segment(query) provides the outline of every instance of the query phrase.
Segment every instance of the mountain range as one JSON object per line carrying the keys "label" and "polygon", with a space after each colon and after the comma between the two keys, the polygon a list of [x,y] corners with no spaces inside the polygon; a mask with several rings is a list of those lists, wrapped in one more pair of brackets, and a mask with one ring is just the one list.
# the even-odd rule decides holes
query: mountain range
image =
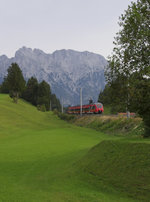
{"label": "mountain range", "polygon": [[32,76],[36,77],[40,83],[43,79],[44,80],[49,83],[51,87],[52,93],[55,93],[58,98],[63,101],[64,105],[75,105],[80,103],[80,88],[82,88],[83,103],[88,103],[88,101],[91,97],[96,103],[100,91],[104,89],[105,85],[104,70],[107,63],[106,59],[102,56],[98,54],[93,53],[86,51],[82,52],[71,50],[58,50],[52,53],[53,54],[48,54],[38,49],[34,49],[23,47],[16,51],[15,56],[11,58],[9,58],[5,55],[0,56],[0,84],[3,80],[4,76],[6,76],[8,67],[13,63],[16,62],[19,66],[23,73],[24,77],[26,80]]}

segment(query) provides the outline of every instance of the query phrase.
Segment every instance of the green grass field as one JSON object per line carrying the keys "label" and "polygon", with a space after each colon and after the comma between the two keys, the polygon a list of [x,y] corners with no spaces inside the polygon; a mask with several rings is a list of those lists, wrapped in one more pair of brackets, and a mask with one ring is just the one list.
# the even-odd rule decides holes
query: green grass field
{"label": "green grass field", "polygon": [[57,202],[61,201],[68,202],[112,202],[149,201],[150,179],[150,145],[148,140],[143,140],[137,137],[133,138],[108,135],[102,133],[88,128],[78,127],[61,120],[56,116],[49,112],[40,112],[35,107],[20,99],[18,104],[14,104],[8,95],[0,95],[0,202]]}

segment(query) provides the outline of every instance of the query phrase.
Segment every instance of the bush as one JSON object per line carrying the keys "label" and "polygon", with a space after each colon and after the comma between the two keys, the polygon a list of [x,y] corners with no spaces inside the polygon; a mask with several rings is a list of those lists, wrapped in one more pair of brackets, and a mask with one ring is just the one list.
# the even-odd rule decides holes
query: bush
{"label": "bush", "polygon": [[60,113],[57,109],[54,109],[53,112],[56,116],[57,115]]}
{"label": "bush", "polygon": [[45,112],[46,110],[46,109],[45,105],[37,105],[37,109],[40,111]]}
{"label": "bush", "polygon": [[[66,113],[55,112],[55,114],[61,119],[66,121],[70,121],[75,119],[77,117],[75,115],[65,114]],[[57,113],[58,114],[56,114],[56,113]]]}

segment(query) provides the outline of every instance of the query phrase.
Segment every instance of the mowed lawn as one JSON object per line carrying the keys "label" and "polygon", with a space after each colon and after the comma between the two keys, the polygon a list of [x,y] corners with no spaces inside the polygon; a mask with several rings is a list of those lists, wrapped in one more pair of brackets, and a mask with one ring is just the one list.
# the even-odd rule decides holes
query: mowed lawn
{"label": "mowed lawn", "polygon": [[99,202],[135,201],[127,196],[128,194],[120,192],[115,188],[103,185],[103,181],[98,181],[90,175],[81,171],[78,165],[87,154],[89,150],[97,144],[104,140],[117,140],[121,137],[115,137],[110,135],[102,134],[94,130],[79,127],[66,123],[58,118],[50,112],[41,112],[31,105],[23,100],[19,100],[18,104],[13,103],[8,95],[0,95],[0,202],[49,202],[47,201],[57,202],[61,201],[68,202],[77,201],[75,202],[85,201],[94,202],[101,201]]}

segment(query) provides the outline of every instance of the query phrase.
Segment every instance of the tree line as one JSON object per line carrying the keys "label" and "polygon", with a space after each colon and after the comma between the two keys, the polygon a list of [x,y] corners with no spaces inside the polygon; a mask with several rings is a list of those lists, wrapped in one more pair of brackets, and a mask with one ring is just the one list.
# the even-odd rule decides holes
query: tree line
{"label": "tree line", "polygon": [[99,101],[105,104],[110,106],[113,113],[124,111],[131,111],[135,112],[141,116],[143,120],[145,128],[144,136],[149,138],[150,134],[150,0],[137,0],[137,2],[133,2],[129,5],[127,10],[121,16],[119,19],[119,23],[120,29],[119,31],[114,39],[114,47],[112,55],[108,59],[108,65],[105,71],[105,76],[107,84],[103,92],[100,92],[99,97]]}
{"label": "tree line", "polygon": [[43,81],[39,83],[37,79],[34,77],[29,78],[27,82],[26,82],[24,78],[21,70],[17,63],[12,63],[10,67],[7,69],[8,73],[6,77],[4,77],[4,80],[0,87],[0,92],[3,93],[8,93],[15,103],[17,103],[19,98],[22,98],[27,101],[36,106],[37,106],[38,109],[42,111],[47,111],[57,109],[59,112],[61,109],[61,105],[59,100],[56,96],[56,95],[51,93],[50,85],[45,81],[43,79]]}

